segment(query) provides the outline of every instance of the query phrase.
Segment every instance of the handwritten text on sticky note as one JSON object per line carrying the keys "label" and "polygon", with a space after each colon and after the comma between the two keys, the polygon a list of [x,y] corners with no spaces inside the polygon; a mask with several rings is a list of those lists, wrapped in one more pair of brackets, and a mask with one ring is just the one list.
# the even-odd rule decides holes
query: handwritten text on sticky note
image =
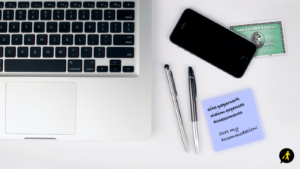
{"label": "handwritten text on sticky note", "polygon": [[247,90],[242,92],[202,102],[204,107],[212,138],[215,150],[217,151],[229,148],[248,143],[263,139],[263,136],[256,108],[254,101],[253,95],[251,90]]}

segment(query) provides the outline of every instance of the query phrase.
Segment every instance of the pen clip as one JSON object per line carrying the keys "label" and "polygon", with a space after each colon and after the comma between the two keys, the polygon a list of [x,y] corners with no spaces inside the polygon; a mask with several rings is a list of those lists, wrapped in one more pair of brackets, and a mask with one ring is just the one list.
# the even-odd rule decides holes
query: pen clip
{"label": "pen clip", "polygon": [[195,84],[194,82],[195,93],[196,99],[197,97],[197,87],[195,75],[194,74],[194,79],[193,77]]}
{"label": "pen clip", "polygon": [[176,94],[177,97],[178,95],[175,83],[172,71],[170,70],[169,69],[170,73],[172,82],[175,94]]}

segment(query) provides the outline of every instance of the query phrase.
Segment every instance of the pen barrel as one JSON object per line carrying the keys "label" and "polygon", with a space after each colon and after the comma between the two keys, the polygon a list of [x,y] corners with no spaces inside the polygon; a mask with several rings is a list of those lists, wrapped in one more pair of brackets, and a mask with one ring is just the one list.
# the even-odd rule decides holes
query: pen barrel
{"label": "pen barrel", "polygon": [[189,77],[189,86],[190,102],[191,114],[191,118],[192,122],[198,121],[197,112],[196,96],[196,86],[195,86],[196,84],[193,77]]}

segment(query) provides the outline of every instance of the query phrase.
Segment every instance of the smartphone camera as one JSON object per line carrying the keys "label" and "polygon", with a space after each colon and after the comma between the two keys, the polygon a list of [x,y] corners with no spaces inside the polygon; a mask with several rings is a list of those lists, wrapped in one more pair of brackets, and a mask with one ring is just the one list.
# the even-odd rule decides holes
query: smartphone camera
{"label": "smartphone camera", "polygon": [[241,59],[241,62],[244,64],[248,64],[249,62],[249,58],[245,56],[244,55]]}

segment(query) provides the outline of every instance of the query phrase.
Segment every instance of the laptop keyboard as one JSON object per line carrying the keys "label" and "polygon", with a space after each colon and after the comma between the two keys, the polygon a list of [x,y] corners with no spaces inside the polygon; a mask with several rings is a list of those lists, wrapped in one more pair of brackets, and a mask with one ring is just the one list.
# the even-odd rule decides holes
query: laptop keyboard
{"label": "laptop keyboard", "polygon": [[137,42],[138,22],[136,22],[138,16],[137,5],[137,1],[27,1],[0,1],[0,76],[12,74],[29,75],[52,75],[81,75],[83,76],[92,74],[96,76],[117,74],[122,75],[134,74],[138,72],[138,56],[136,51],[138,47]]}

